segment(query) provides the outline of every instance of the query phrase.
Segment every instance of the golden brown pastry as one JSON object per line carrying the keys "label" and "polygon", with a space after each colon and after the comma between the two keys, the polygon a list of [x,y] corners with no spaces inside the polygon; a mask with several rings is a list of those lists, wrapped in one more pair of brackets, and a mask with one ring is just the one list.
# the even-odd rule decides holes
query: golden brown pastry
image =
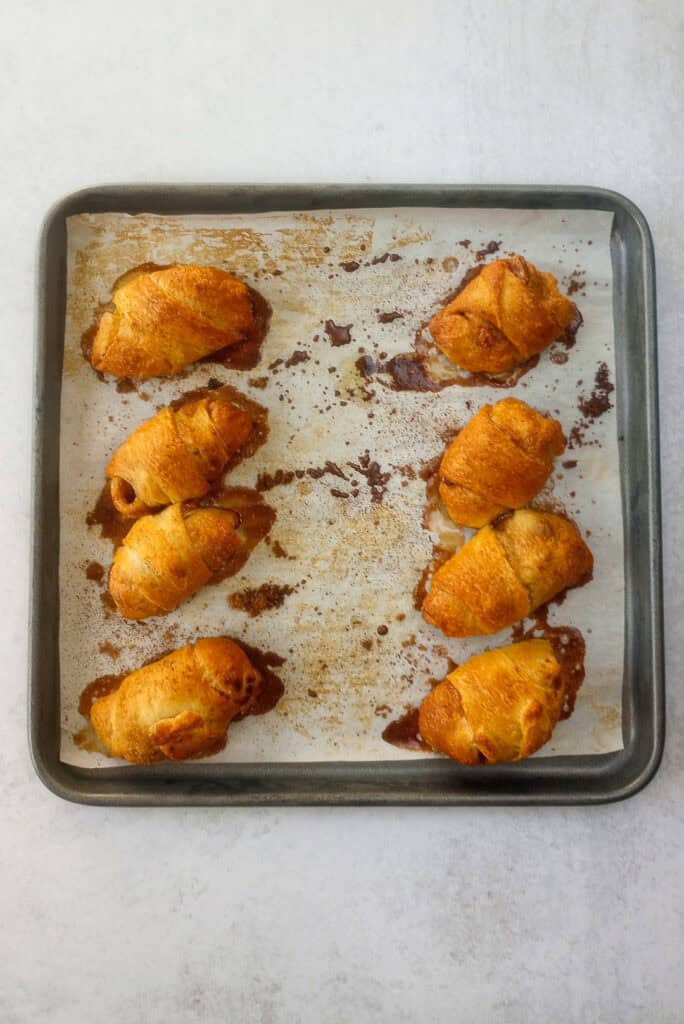
{"label": "golden brown pastry", "polygon": [[204,496],[230,460],[250,436],[253,425],[251,415],[217,394],[189,402],[176,409],[169,407],[163,409],[139,427],[115,452],[107,470],[113,504],[125,516],[138,517],[157,507]]}
{"label": "golden brown pastry", "polygon": [[564,687],[559,663],[548,640],[529,640],[474,656],[454,671],[425,698],[419,712],[419,732],[428,745],[466,765],[474,765],[520,760],[531,755],[548,741],[559,719],[563,703]]}
{"label": "golden brown pastry", "polygon": [[470,420],[447,450],[441,462],[439,491],[452,519],[459,524],[470,527],[482,527],[505,511],[523,507],[541,490],[553,468],[553,460],[565,450],[565,439],[560,423],[540,413],[519,399],[507,398],[493,405],[486,405]]}
{"label": "golden brown pastry", "polygon": [[91,720],[95,731],[113,755],[137,764],[147,764],[167,758],[177,761],[214,754],[225,746],[229,723],[238,715],[247,714],[258,693],[262,677],[238,645],[225,637],[199,640],[127,675],[115,692],[96,701],[91,710]]}
{"label": "golden brown pastry", "polygon": [[493,634],[524,618],[564,589],[585,581],[593,569],[593,558],[575,523],[559,515],[522,508],[481,529],[467,544],[435,572],[430,590],[422,605],[424,618],[450,636],[460,637]]}
{"label": "golden brown pastry", "polygon": [[208,583],[229,574],[231,566],[242,552],[244,543],[238,528],[238,518],[233,511],[217,508],[185,509],[182,504],[175,504],[156,515],[144,516],[135,523],[116,552],[109,580],[109,589],[118,609],[125,618],[137,620],[170,612]]}
{"label": "golden brown pastry", "polygon": [[113,299],[114,310],[103,313],[93,344],[91,360],[94,369],[119,377],[140,379],[176,373],[189,363],[244,340],[255,326],[255,317],[248,287],[230,274],[211,266],[180,265],[128,275],[114,288]]}
{"label": "golden brown pastry", "polygon": [[436,344],[449,359],[470,372],[503,373],[544,350],[570,326],[577,314],[575,304],[559,291],[556,279],[552,274],[541,272],[520,255],[490,263],[442,310],[431,320],[429,327]]}

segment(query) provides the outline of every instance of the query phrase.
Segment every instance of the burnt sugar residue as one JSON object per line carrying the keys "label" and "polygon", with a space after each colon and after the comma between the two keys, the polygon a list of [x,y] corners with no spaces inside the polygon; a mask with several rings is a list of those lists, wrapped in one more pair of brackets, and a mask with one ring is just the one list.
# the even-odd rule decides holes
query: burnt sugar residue
{"label": "burnt sugar residue", "polygon": [[105,482],[94,507],[86,516],[86,524],[90,527],[96,526],[100,528],[100,537],[112,541],[115,548],[120,545],[136,520],[125,517],[117,510],[112,501],[109,482]]}
{"label": "burnt sugar residue", "polygon": [[294,350],[287,360],[285,360],[284,365],[287,369],[293,367],[305,362],[309,361],[311,357],[309,353],[303,350]]}
{"label": "burnt sugar residue", "polygon": [[339,265],[345,272],[349,273],[357,271],[360,267],[360,263],[354,260],[350,260],[339,263]]}
{"label": "burnt sugar residue", "polygon": [[266,714],[275,708],[284,693],[284,685],[281,679],[273,670],[279,668],[285,664],[286,659],[275,652],[260,650],[240,640],[239,645],[245,652],[252,664],[261,674],[262,679],[260,687],[246,714],[237,716],[235,720],[248,716]]}
{"label": "burnt sugar residue", "polygon": [[587,284],[586,273],[578,268],[572,271],[567,280],[566,290],[568,297],[583,291]]}
{"label": "burnt sugar residue", "polygon": [[313,479],[319,479],[327,474],[334,476],[346,481],[348,478],[344,472],[337,464],[330,460],[326,460],[325,464],[321,467],[309,467],[306,471],[306,475]]}
{"label": "burnt sugar residue", "polygon": [[426,597],[431,585],[435,572],[453,556],[453,551],[441,545],[434,545],[432,556],[429,562],[422,572],[413,590],[413,605],[416,610],[421,611]]}
{"label": "burnt sugar residue", "polygon": [[375,257],[370,261],[371,265],[385,264],[388,260],[391,262],[396,262],[402,259],[400,255],[396,253],[386,252],[380,256]]}
{"label": "burnt sugar residue", "polygon": [[563,365],[568,362],[570,350],[574,347],[576,343],[578,330],[583,325],[583,318],[579,310],[575,306],[575,314],[573,320],[563,333],[556,338],[550,347],[549,353],[549,357],[552,362],[558,365]]}
{"label": "burnt sugar residue", "polygon": [[475,258],[478,263],[483,262],[487,257],[496,253],[500,250],[502,243],[492,240],[484,245],[482,248],[476,251]]}
{"label": "burnt sugar residue", "polygon": [[427,745],[420,735],[419,728],[419,708],[409,708],[402,716],[390,722],[382,732],[382,739],[386,742],[397,747],[409,750],[430,752],[431,748]]}
{"label": "burnt sugar residue", "polygon": [[104,579],[106,570],[98,561],[91,561],[86,564],[85,572],[86,578],[91,581],[101,584]]}
{"label": "burnt sugar residue", "polygon": [[109,657],[113,660],[117,660],[119,658],[121,651],[117,646],[108,641],[103,641],[98,644],[99,652]]}
{"label": "burnt sugar residue", "polygon": [[260,473],[257,478],[256,485],[256,490],[260,492],[268,491],[276,487],[287,485],[291,483],[296,477],[296,472],[293,470],[276,469],[273,473],[265,471]]}
{"label": "burnt sugar residue", "polygon": [[[599,444],[596,438],[589,440],[587,434],[594,422],[613,407],[611,396],[614,391],[614,386],[610,378],[610,372],[606,363],[601,361],[595,374],[594,387],[589,395],[580,394],[578,398],[578,407],[581,415],[570,430],[568,437],[568,450],[576,449],[580,447]],[[579,381],[578,386],[583,382]]]}
{"label": "burnt sugar residue", "polygon": [[244,612],[252,618],[256,617],[267,611],[273,610],[281,607],[288,596],[295,592],[297,588],[288,585],[266,582],[255,588],[246,588],[229,596],[228,601],[233,608]]}
{"label": "burnt sugar residue", "polygon": [[388,376],[389,380],[386,386],[396,391],[439,392],[450,384],[446,381],[438,381],[433,378],[422,356],[415,353],[397,355],[385,362],[368,355],[360,356],[356,361],[356,367],[361,377],[365,379],[373,379],[379,375]]}
{"label": "burnt sugar residue", "polygon": [[379,312],[377,318],[378,322],[384,324],[392,323],[398,319],[403,319],[404,314],[396,310],[391,311]]}
{"label": "burnt sugar residue", "polygon": [[100,600],[102,607],[105,620],[109,618],[114,614],[118,614],[118,609],[109,590],[103,590],[100,594]]}
{"label": "burnt sugar residue", "polygon": [[371,458],[369,451],[365,450],[358,458],[356,462],[349,462],[349,466],[365,478],[371,493],[371,501],[375,503],[381,503],[387,490],[387,485],[391,477],[391,473],[382,471],[379,463]]}
{"label": "burnt sugar residue", "polygon": [[[323,465],[285,470],[279,468],[271,472],[265,471],[259,474],[256,484],[257,491],[264,492],[280,486],[286,486],[306,478],[317,481],[327,476],[340,479],[350,486],[348,491],[342,490],[339,485],[329,488],[331,494],[338,498],[356,498],[359,493],[359,481],[354,479],[354,475],[331,460],[327,460]],[[364,478],[371,493],[371,500],[376,503],[382,501],[392,474],[383,470],[378,462],[371,457],[370,453],[367,449],[354,461],[349,461],[346,465]]]}
{"label": "burnt sugar residue", "polygon": [[561,677],[564,688],[564,699],[560,719],[569,719],[574,709],[578,692],[581,687],[585,677],[586,642],[581,631],[573,626],[551,626],[548,622],[548,604],[536,610],[534,621],[531,627],[525,630],[523,622],[516,624],[512,631],[512,638],[514,642],[533,639],[547,639],[551,644],[561,668]]}
{"label": "burnt sugar residue", "polygon": [[596,419],[612,408],[611,395],[614,391],[614,386],[610,379],[610,373],[606,362],[600,362],[595,377],[594,388],[589,396],[581,395],[578,399],[578,406],[583,416],[589,419]]}
{"label": "burnt sugar residue", "polygon": [[351,329],[354,324],[342,325],[337,324],[331,319],[327,319],[324,324],[324,331],[329,338],[333,347],[340,347],[350,344],[352,340]]}
{"label": "burnt sugar residue", "polygon": [[86,686],[80,695],[78,709],[80,714],[89,720],[93,705],[98,699],[109,695],[117,690],[126,676],[126,672],[117,674],[109,674],[98,677]]}

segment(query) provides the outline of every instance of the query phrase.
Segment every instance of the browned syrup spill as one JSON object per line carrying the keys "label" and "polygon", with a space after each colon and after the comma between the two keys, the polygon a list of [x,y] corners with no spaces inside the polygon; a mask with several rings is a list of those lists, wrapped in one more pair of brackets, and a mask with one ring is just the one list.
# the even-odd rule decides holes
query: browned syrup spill
{"label": "browned syrup spill", "polygon": [[419,735],[419,708],[410,708],[405,714],[389,723],[382,732],[382,737],[386,742],[403,749],[426,751],[432,750]]}
{"label": "browned syrup spill", "polygon": [[324,330],[330,340],[333,347],[338,347],[350,344],[352,339],[351,330],[354,324],[342,325],[338,325],[330,319],[325,321]]}
{"label": "browned syrup spill", "polygon": [[255,368],[260,360],[263,343],[269,331],[272,312],[272,308],[265,298],[256,290],[250,287],[248,288],[254,314],[254,326],[244,340],[208,355],[199,360],[200,363],[217,363],[229,369],[241,370],[250,370]]}
{"label": "browned syrup spill", "polygon": [[98,644],[98,650],[109,657],[113,660],[117,660],[121,652],[120,648],[108,641],[103,641]]}
{"label": "browned syrup spill", "polygon": [[450,559],[454,555],[453,551],[436,544],[433,548],[433,554],[430,561],[423,571],[413,591],[413,601],[414,607],[420,612],[429,589],[433,578],[436,571]]}
{"label": "browned syrup spill", "polygon": [[80,714],[89,720],[92,708],[95,701],[114,692],[118,689],[127,673],[120,673],[118,674],[108,674],[97,678],[87,685],[82,692],[79,701],[78,709]]}
{"label": "browned syrup spill", "polygon": [[100,526],[100,536],[113,542],[115,548],[119,546],[136,520],[121,515],[112,503],[109,482],[105,482],[93,510],[86,515],[86,525],[91,526]]}
{"label": "browned syrup spill", "polygon": [[[273,670],[278,668],[284,664],[286,659],[276,653],[255,648],[240,640],[239,645],[245,652],[253,665],[258,669],[262,676],[262,681],[260,689],[247,714],[252,715],[261,715],[270,712],[278,703],[284,692],[284,685],[281,679]],[[241,714],[236,720],[246,716]]]}
{"label": "browned syrup spill", "polygon": [[103,581],[105,574],[105,568],[99,562],[91,561],[87,565],[85,571],[86,578],[91,581],[95,582],[99,584]]}
{"label": "browned syrup spill", "polygon": [[[561,676],[564,686],[564,699],[561,719],[569,718],[574,709],[578,692],[585,678],[585,664],[586,644],[583,634],[579,629],[569,626],[551,626],[548,622],[548,604],[536,610],[534,623],[526,630],[523,623],[516,624],[513,628],[513,640],[517,642],[525,640],[545,638],[550,641],[561,668]],[[562,603],[565,597],[565,591],[555,599],[555,603]]]}
{"label": "browned syrup spill", "polygon": [[492,240],[482,248],[476,251],[475,259],[479,263],[483,262],[487,257],[499,251],[502,243]]}

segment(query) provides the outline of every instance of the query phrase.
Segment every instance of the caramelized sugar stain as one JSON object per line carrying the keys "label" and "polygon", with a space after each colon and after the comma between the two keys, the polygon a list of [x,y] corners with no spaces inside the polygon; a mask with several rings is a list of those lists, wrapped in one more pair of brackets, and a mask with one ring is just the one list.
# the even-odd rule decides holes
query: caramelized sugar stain
{"label": "caramelized sugar stain", "polygon": [[106,570],[98,561],[91,561],[86,565],[85,574],[87,579],[99,584],[103,582]]}
{"label": "caramelized sugar stain", "polygon": [[420,735],[419,730],[419,708],[409,708],[403,715],[389,723],[382,732],[382,738],[388,743],[403,749],[431,752],[431,748],[427,745]]}
{"label": "caramelized sugar stain", "polygon": [[[551,626],[548,622],[548,604],[536,610],[533,624],[528,628],[524,629],[524,623],[517,623],[512,629],[512,637],[515,642],[532,639],[544,638],[550,641],[561,668],[561,676],[564,686],[564,701],[560,719],[566,719],[570,717],[574,709],[578,692],[585,678],[585,666],[586,644],[582,631],[573,626]],[[564,600],[566,592],[555,599],[555,604],[560,604]]]}
{"label": "caramelized sugar stain", "polygon": [[89,527],[94,526],[100,526],[100,536],[113,542],[115,548],[119,546],[136,520],[122,516],[112,503],[109,483],[107,480],[101,491],[93,510],[86,515],[86,523]]}
{"label": "caramelized sugar stain", "polygon": [[262,676],[262,684],[246,715],[240,715],[236,720],[247,715],[262,715],[271,711],[277,704],[284,693],[285,689],[283,682],[273,670],[278,668],[285,664],[286,659],[275,652],[269,651],[263,651],[240,640],[239,645],[245,652],[253,665],[258,669]]}
{"label": "caramelized sugar stain", "polygon": [[333,347],[338,347],[350,344],[352,340],[351,331],[353,324],[343,325],[337,325],[332,319],[327,319],[324,325],[324,331],[329,338]]}

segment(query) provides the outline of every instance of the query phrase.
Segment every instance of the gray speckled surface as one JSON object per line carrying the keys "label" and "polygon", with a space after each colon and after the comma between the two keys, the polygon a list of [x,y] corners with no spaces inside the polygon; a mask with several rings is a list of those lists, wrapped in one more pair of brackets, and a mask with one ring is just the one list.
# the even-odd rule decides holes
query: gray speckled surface
{"label": "gray speckled surface", "polygon": [[[679,746],[684,714],[677,661],[682,645],[682,417],[684,229],[681,211],[684,159],[681,108],[684,79],[684,16],[678,2],[377,3],[202,5],[121,2],[116,6],[27,4],[4,21],[0,53],[1,213],[5,257],[0,266],[3,317],[0,422],[4,536],[0,626],[5,670],[0,736],[0,780],[3,820],[0,848],[0,1017],[6,1022],[144,1021],[276,1024],[478,1019],[513,1024],[531,1019],[677,1024],[684,1019],[682,754]],[[27,757],[25,705],[31,367],[36,243],[40,218],[55,196],[102,180],[401,180],[598,183],[627,193],[644,211],[654,230],[658,268],[664,494],[669,739],[661,772],[643,794],[621,805],[575,810],[259,810],[137,811],[75,807],[58,802],[37,782]]]}

